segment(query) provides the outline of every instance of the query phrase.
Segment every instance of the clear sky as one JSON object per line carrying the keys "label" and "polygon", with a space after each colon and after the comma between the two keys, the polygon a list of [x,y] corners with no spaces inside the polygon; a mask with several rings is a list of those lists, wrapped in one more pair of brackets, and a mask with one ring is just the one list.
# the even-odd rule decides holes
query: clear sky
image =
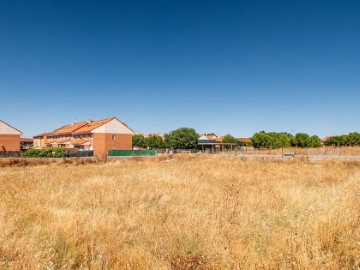
{"label": "clear sky", "polygon": [[25,137],[52,130],[60,125],[88,119],[98,119],[116,116],[138,132],[166,132],[182,126],[195,128],[199,133],[214,132],[219,135],[229,133],[237,137],[251,136],[255,131],[285,131],[293,133],[300,131],[321,136],[342,134],[351,131],[359,131],[360,101],[360,0],[303,0],[299,1],[279,0],[217,1],[207,0],[101,1],[1,0],[0,5],[0,119],[23,131]]}

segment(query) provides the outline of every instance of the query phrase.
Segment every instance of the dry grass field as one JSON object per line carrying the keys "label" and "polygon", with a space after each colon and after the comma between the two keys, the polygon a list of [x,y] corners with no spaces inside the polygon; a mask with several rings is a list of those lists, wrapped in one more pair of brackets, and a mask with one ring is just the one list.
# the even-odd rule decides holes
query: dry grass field
{"label": "dry grass field", "polygon": [[183,155],[172,159],[162,158],[122,160],[103,163],[77,164],[57,163],[34,166],[5,166],[0,168],[0,269],[360,269],[360,163],[330,161],[316,164],[303,161],[269,161],[209,156]]}
{"label": "dry grass field", "polygon": [[306,148],[292,147],[281,149],[255,149],[237,150],[231,151],[232,153],[250,155],[282,155],[283,152],[292,152],[298,155],[309,155],[332,156],[360,156],[360,147],[356,146],[352,147],[338,147],[326,146],[328,147],[312,148]]}

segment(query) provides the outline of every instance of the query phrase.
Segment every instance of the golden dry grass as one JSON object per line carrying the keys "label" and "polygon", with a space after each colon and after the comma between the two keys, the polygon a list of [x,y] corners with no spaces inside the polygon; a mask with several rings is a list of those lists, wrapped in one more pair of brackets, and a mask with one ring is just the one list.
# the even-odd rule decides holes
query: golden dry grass
{"label": "golden dry grass", "polygon": [[179,156],[169,160],[165,158],[126,160],[82,165],[64,164],[57,163],[30,167],[0,167],[0,269],[360,269],[360,164],[345,162],[326,162],[315,164],[299,161],[278,162],[209,156]]}
{"label": "golden dry grass", "polygon": [[299,155],[309,155],[332,156],[360,156],[360,147],[356,146],[352,147],[340,147],[326,146],[328,147],[312,148],[306,148],[292,147],[281,149],[252,149],[250,148],[243,150],[226,151],[229,152],[240,154],[254,155],[258,154],[259,155],[282,155],[283,152],[293,152]]}

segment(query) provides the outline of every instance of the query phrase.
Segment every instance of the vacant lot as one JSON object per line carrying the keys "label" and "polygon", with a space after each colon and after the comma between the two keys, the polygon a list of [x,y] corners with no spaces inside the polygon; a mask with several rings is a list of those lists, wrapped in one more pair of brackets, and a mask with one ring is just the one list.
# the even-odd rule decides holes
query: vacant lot
{"label": "vacant lot", "polygon": [[0,269],[360,269],[360,163],[330,162],[313,164],[300,161],[279,162],[202,156],[183,156],[172,159],[145,159],[125,160],[94,164],[49,164],[37,166],[7,167],[0,168]]}

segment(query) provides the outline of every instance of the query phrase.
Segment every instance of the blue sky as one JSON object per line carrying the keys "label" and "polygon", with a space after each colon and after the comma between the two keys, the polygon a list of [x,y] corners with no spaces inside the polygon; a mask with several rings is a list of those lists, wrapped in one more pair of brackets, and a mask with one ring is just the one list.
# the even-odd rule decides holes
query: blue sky
{"label": "blue sky", "polygon": [[199,132],[214,132],[219,135],[229,133],[237,137],[247,137],[259,130],[297,132],[301,131],[322,136],[340,134],[359,130],[360,101],[360,1],[335,0],[269,1],[164,1],[49,1],[24,1],[2,0],[0,6],[0,118],[23,131],[26,137],[45,131],[50,131],[61,125],[90,118],[97,119],[116,116],[138,132],[166,132],[182,126],[193,127]]}

